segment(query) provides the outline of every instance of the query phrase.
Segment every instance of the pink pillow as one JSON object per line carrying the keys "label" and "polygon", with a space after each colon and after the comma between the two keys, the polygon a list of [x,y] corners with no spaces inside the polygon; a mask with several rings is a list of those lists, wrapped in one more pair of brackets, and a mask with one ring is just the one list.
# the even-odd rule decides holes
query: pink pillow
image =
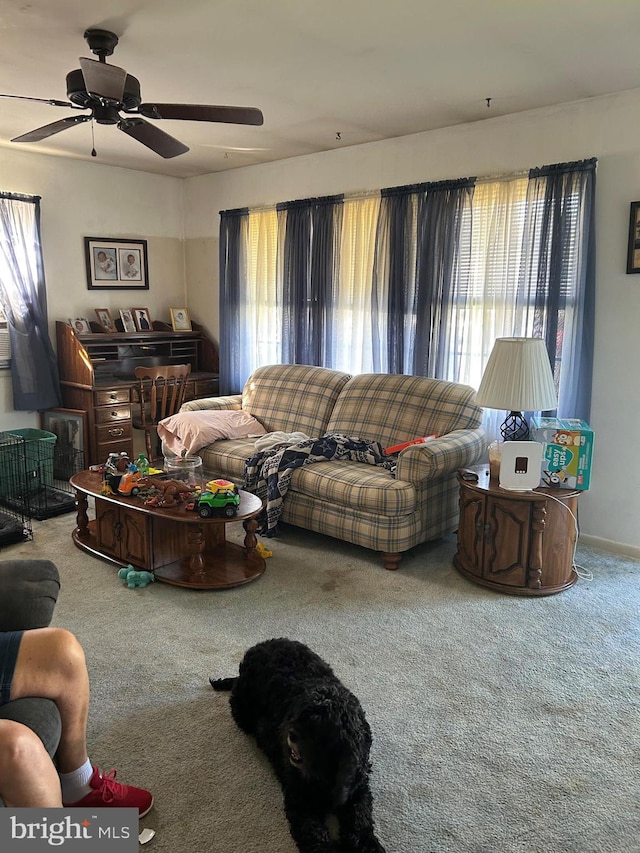
{"label": "pink pillow", "polygon": [[166,448],[180,456],[185,450],[190,455],[197,453],[200,449],[217,440],[227,438],[241,438],[266,434],[264,427],[250,413],[240,410],[203,410],[178,413],[162,420],[158,425],[157,431]]}

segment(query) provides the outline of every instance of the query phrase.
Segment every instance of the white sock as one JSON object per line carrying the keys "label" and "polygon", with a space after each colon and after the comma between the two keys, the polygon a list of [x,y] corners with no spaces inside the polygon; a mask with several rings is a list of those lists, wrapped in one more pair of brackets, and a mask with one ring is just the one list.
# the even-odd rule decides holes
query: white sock
{"label": "white sock", "polygon": [[74,771],[59,774],[61,786],[63,803],[71,804],[79,801],[85,796],[90,793],[92,789],[88,783],[93,774],[93,767],[88,757],[84,764]]}

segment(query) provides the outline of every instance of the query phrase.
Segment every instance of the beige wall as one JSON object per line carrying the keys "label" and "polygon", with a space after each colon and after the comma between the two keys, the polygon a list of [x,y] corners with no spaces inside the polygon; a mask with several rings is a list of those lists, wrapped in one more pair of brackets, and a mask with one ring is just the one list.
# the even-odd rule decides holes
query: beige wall
{"label": "beige wall", "polygon": [[[597,193],[597,293],[595,367],[591,424],[597,433],[592,488],[580,498],[580,529],[597,544],[610,545],[640,557],[640,493],[627,450],[617,453],[621,430],[632,430],[640,421],[640,397],[636,373],[640,362],[640,336],[636,333],[640,316],[640,277],[625,274],[629,202],[640,199],[640,90],[441,130],[185,180],[185,233],[187,237],[187,266],[191,267],[190,254],[217,256],[218,210],[267,204],[297,198],[473,175],[484,176],[558,162],[598,156]],[[204,322],[218,336],[216,305],[202,304]],[[217,293],[217,265],[213,266],[211,293]],[[188,276],[189,302],[198,297]],[[197,281],[198,294],[204,281]]]}
{"label": "beige wall", "polygon": [[[169,321],[169,306],[187,305],[183,233],[183,180],[103,166],[97,163],[66,159],[18,150],[14,146],[0,148],[0,186],[1,190],[41,196],[41,227],[51,333],[55,344],[54,321],[79,316],[95,320],[95,307],[108,307],[116,317],[120,308],[138,306],[148,307],[152,318]],[[149,290],[92,291],[87,288],[84,246],[84,236],[133,238],[148,240]],[[37,426],[37,413],[13,412],[10,375],[0,370],[0,429]]]}

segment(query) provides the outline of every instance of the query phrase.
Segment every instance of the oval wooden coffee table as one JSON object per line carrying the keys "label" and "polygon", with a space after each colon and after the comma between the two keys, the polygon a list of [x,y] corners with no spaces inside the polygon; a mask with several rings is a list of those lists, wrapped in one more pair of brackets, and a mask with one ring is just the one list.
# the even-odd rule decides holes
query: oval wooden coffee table
{"label": "oval wooden coffee table", "polygon": [[[118,566],[131,565],[138,569],[152,572],[157,580],[179,586],[200,589],[224,589],[245,584],[260,577],[265,572],[265,560],[257,551],[257,517],[263,508],[262,500],[251,493],[241,490],[238,515],[230,518],[219,516],[204,519],[181,504],[167,508],[146,506],[142,498],[102,494],[102,477],[97,473],[82,471],[72,476],[70,482],[77,494],[77,526],[71,535],[77,547]],[[242,522],[245,532],[243,546],[226,541],[226,524]],[[88,520],[88,497],[94,498],[95,519]]]}

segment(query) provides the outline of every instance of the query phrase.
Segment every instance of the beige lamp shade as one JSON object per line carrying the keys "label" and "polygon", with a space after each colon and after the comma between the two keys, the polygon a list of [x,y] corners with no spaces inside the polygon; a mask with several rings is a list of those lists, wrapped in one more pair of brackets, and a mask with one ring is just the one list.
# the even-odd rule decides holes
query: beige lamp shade
{"label": "beige lamp shade", "polygon": [[479,387],[476,396],[478,405],[488,408],[520,412],[547,410],[557,408],[557,396],[550,363],[544,340],[536,338],[521,338],[500,338],[496,339]]}

